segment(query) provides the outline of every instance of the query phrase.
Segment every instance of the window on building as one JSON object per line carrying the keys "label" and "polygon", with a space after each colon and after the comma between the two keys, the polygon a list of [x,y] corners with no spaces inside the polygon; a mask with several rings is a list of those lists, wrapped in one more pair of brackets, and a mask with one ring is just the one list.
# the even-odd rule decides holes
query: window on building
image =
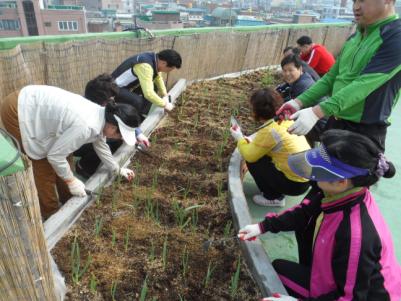
{"label": "window on building", "polygon": [[6,30],[15,31],[20,30],[20,27],[19,20],[0,20],[0,30]]}
{"label": "window on building", "polygon": [[51,22],[44,22],[44,26],[47,27],[51,27]]}
{"label": "window on building", "polygon": [[59,31],[78,31],[78,22],[76,21],[58,21],[58,27]]}

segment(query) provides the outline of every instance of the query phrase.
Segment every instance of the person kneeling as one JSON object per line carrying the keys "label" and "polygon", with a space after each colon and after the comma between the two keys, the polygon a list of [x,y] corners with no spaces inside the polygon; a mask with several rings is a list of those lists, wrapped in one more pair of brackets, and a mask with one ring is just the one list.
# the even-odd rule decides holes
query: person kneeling
{"label": "person kneeling", "polygon": [[240,128],[231,127],[232,136],[238,141],[237,144],[239,151],[246,162],[248,168],[262,194],[253,196],[253,201],[257,204],[263,206],[285,206],[285,200],[284,195],[290,195],[294,196],[302,194],[309,188],[309,181],[297,175],[288,167],[287,160],[288,156],[294,153],[310,149],[305,137],[292,135],[287,132],[288,127],[292,124],[292,121],[283,121],[279,124],[273,120],[277,108],[284,102],[279,93],[272,89],[268,88],[256,91],[251,97],[250,102],[255,120],[263,123],[259,128],[254,139],[245,138],[242,133]]}

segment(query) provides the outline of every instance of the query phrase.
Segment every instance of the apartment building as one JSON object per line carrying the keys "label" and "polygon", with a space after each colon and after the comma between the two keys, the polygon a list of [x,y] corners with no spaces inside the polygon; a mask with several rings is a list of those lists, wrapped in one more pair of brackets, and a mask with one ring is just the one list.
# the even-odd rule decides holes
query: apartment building
{"label": "apartment building", "polygon": [[44,9],[43,3],[38,0],[16,0],[14,1],[0,1],[0,37],[34,36],[41,35],[53,35],[87,33],[87,25],[84,8],[82,6],[64,5],[49,5]]}

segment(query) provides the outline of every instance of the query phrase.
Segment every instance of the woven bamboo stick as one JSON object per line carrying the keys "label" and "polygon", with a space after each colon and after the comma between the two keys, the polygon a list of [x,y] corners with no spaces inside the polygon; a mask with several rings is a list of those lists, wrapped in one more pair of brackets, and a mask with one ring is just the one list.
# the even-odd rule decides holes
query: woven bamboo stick
{"label": "woven bamboo stick", "polygon": [[21,300],[56,300],[54,292],[54,284],[50,264],[50,260],[43,229],[36,189],[33,178],[32,167],[29,160],[23,159],[26,167],[25,170],[9,176],[0,177],[0,301]]}

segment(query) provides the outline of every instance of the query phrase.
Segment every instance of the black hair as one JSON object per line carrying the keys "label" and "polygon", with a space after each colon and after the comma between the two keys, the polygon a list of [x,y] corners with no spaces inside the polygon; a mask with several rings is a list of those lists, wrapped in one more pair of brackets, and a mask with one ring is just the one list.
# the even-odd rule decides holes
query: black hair
{"label": "black hair", "polygon": [[104,73],[99,75],[95,78],[91,80],[86,84],[84,97],[89,100],[93,102],[103,106],[119,93],[119,88],[110,74]]}
{"label": "black hair", "polygon": [[313,43],[311,37],[307,36],[302,36],[295,42],[299,45],[302,46],[307,45],[311,45]]}
{"label": "black hair", "polygon": [[293,46],[289,46],[285,47],[285,49],[283,50],[283,54],[290,50],[292,51],[294,48]]}
{"label": "black hair", "polygon": [[105,110],[105,116],[106,122],[110,123],[114,125],[118,126],[118,123],[114,115],[118,116],[126,125],[134,128],[139,126],[140,122],[140,117],[136,108],[128,104],[111,102],[107,102]]}
{"label": "black hair", "polygon": [[275,90],[271,88],[266,88],[255,91],[250,98],[250,101],[254,115],[255,120],[267,120],[273,118],[275,115],[275,113],[283,103],[283,100],[280,94]]}
{"label": "black hair", "polygon": [[[342,162],[355,167],[364,168],[369,170],[369,174],[350,178],[354,187],[365,187],[373,185],[379,180],[380,176],[387,178],[390,178],[394,176],[396,171],[394,165],[388,161],[384,161],[384,157],[381,151],[373,141],[367,137],[357,133],[344,130],[331,129],[325,132],[321,135],[321,142],[327,151],[329,155],[336,158]],[[383,162],[385,166],[383,168]]]}
{"label": "black hair", "polygon": [[283,50],[283,54],[284,54],[289,51],[291,51],[291,55],[292,54],[299,56],[301,51],[300,50],[298,47],[288,46]]}
{"label": "black hair", "polygon": [[164,50],[163,50],[158,53],[157,54],[158,59],[159,59],[166,62],[168,67],[174,67],[178,69],[181,69],[182,59],[179,53],[176,51],[172,49],[166,49]]}
{"label": "black hair", "polygon": [[302,62],[299,56],[294,54],[291,54],[284,57],[281,62],[281,66],[282,68],[286,65],[292,63],[293,63],[296,68],[299,69],[302,67]]}

